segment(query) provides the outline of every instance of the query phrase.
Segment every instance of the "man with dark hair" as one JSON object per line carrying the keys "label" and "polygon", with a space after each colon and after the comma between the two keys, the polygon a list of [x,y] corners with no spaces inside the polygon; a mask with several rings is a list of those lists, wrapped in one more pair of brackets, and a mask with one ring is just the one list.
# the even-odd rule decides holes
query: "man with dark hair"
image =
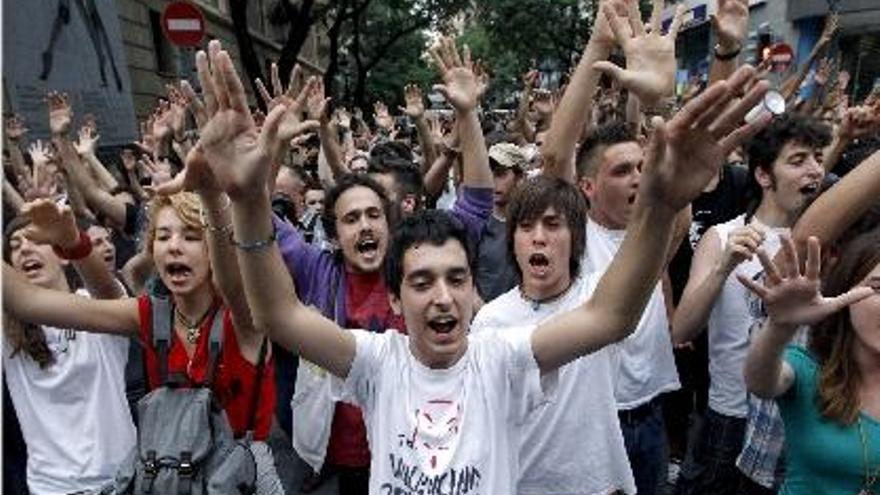
{"label": "man with dark hair", "polygon": [[524,175],[527,164],[525,156],[519,147],[511,143],[499,143],[489,147],[489,160],[494,178],[494,198],[492,215],[486,224],[477,249],[477,265],[475,275],[476,286],[482,299],[487,302],[516,286],[518,280],[515,265],[508,256],[507,209],[511,196]]}
{"label": "man with dark hair", "polygon": [[[621,491],[634,494],[635,487],[618,420],[613,381],[614,345],[595,351],[560,368],[554,400],[534,412],[526,422],[519,443],[519,471],[517,494],[584,495]],[[474,336],[492,330],[504,333],[522,326],[536,326],[587,301],[599,279],[592,275],[579,277],[585,243],[586,205],[583,196],[576,187],[561,179],[540,176],[522,181],[508,208],[508,238],[509,255],[521,281],[519,285],[481,308],[470,329]],[[589,393],[584,393],[583,384],[589,384]]]}
{"label": "man with dark hair", "polygon": [[703,328],[707,328],[710,378],[709,397],[705,420],[689,463],[684,466],[679,483],[679,492],[685,494],[696,493],[735,494],[740,476],[736,466],[746,433],[749,406],[743,371],[754,317],[748,307],[748,290],[737,281],[737,274],[751,279],[763,270],[755,255],[759,247],[772,257],[780,247],[779,235],[790,230],[810,199],[819,193],[825,171],[821,165],[823,150],[830,138],[828,130],[817,121],[802,115],[786,115],[777,119],[753,139],[747,149],[751,179],[757,192],[757,202],[748,213],[710,228],[700,241],[694,254],[690,275],[674,317],[672,334],[674,342],[687,342],[696,338]]}
{"label": "man with dark hair", "polygon": [[[402,317],[393,312],[388,300],[388,288],[382,269],[385,260],[390,230],[397,225],[398,215],[392,213],[403,204],[408,211],[418,209],[421,197],[421,185],[417,169],[400,157],[384,156],[381,167],[369,174],[348,174],[338,177],[335,186],[327,192],[322,220],[328,238],[336,243],[339,250],[335,253],[320,250],[303,242],[302,234],[283,221],[275,220],[279,247],[289,272],[295,281],[299,298],[344,328],[362,328],[377,332],[390,328],[405,330]],[[370,452],[360,408],[334,400],[329,394],[327,371],[300,360],[293,402],[293,444],[299,455],[316,471],[320,471],[325,461],[340,473],[340,494],[366,493],[370,461]],[[459,78],[449,86],[469,97],[467,101],[457,102],[456,111],[461,133],[461,147],[464,158],[463,187],[451,213],[463,226],[471,243],[476,242],[491,211],[492,177],[475,109],[478,101],[476,78],[469,68],[459,67]]]}
{"label": "man with dark hair", "polygon": [[[674,360],[662,284],[656,283],[635,333],[618,345],[619,354],[615,394],[628,455],[639,492],[654,493],[665,479],[666,459],[666,436],[662,413],[662,394],[680,388]],[[576,166],[578,185],[590,204],[586,232],[587,244],[584,262],[584,272],[604,273],[621,245],[624,233],[636,208],[646,151],[623,123],[611,123],[597,129],[578,154]],[[666,245],[649,255],[667,259]]]}
{"label": "man with dark hair", "polygon": [[423,205],[424,187],[421,173],[415,164],[400,157],[388,157],[381,159],[371,158],[367,173],[383,186],[395,210],[393,218],[395,221],[403,217],[421,209]]}

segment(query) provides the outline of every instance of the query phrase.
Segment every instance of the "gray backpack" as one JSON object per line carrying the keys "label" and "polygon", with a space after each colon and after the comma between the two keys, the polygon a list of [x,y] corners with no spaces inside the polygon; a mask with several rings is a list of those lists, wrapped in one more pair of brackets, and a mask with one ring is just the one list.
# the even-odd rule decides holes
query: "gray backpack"
{"label": "gray backpack", "polygon": [[252,393],[249,432],[244,440],[236,440],[223,408],[216,399],[211,389],[223,339],[222,311],[215,313],[209,339],[210,358],[206,383],[195,387],[182,387],[179,379],[169,379],[167,370],[172,328],[171,319],[173,308],[167,299],[152,297],[152,340],[158,356],[162,386],[154,390],[138,402],[139,424],[137,446],[123,465],[112,488],[103,490],[101,494],[212,495],[246,495],[255,493],[256,479],[256,463],[249,446],[254,426],[256,407],[262,380],[267,341],[263,339],[258,365],[257,388]]}

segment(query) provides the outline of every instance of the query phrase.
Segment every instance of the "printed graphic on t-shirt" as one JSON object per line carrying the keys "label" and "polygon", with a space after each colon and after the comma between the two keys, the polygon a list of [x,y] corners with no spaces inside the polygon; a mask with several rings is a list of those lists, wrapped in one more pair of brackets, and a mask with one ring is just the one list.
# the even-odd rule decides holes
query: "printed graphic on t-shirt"
{"label": "printed graphic on t-shirt", "polygon": [[397,450],[389,455],[390,468],[387,472],[391,475],[392,479],[382,481],[379,494],[467,495],[479,492],[482,475],[479,467],[472,465],[450,467],[459,443],[464,410],[462,402],[456,399],[442,398],[429,400],[414,409],[409,431],[398,434]]}

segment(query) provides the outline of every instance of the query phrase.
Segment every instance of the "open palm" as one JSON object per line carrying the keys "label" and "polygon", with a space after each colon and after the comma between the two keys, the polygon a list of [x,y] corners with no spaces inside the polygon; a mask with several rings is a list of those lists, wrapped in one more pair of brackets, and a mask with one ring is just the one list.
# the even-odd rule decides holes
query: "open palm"
{"label": "open palm", "polygon": [[758,83],[739,101],[727,108],[734,95],[740,92],[753,76],[755,71],[751,66],[745,66],[733,74],[729,80],[716,83],[686,105],[666,124],[658,117],[653,121],[655,129],[647,151],[645,168],[640,186],[640,198],[663,205],[677,211],[683,208],[699,195],[705,186],[715,175],[731,150],[756,133],[770,121],[766,116],[743,126],[740,125],[745,115],[763,96],[770,86],[765,82]]}
{"label": "open palm", "polygon": [[764,285],[760,284],[742,275],[737,275],[738,279],[762,300],[768,315],[777,325],[792,326],[811,325],[819,322],[828,316],[874,293],[870,287],[858,287],[836,297],[826,298],[820,292],[820,281],[821,249],[818,239],[814,237],[808,239],[808,256],[804,269],[800,265],[794,244],[790,237],[782,235],[782,261],[779,266],[760,250],[759,258],[765,272]]}

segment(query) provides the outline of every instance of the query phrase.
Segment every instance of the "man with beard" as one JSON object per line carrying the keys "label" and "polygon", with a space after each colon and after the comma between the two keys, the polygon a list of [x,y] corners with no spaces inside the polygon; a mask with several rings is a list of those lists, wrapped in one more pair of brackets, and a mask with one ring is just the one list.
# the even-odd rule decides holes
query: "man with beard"
{"label": "man with beard", "polygon": [[779,235],[790,230],[813,196],[819,192],[825,172],[822,163],[823,150],[830,140],[829,129],[806,116],[787,115],[776,120],[750,143],[747,150],[753,185],[758,191],[759,203],[747,213],[709,229],[697,246],[688,281],[674,316],[673,339],[676,343],[694,340],[705,326],[708,330],[710,384],[708,410],[690,462],[684,466],[678,488],[680,493],[736,494],[739,476],[735,462],[742,449],[749,409],[743,369],[748,349],[753,318],[748,303],[748,290],[736,280],[737,274],[751,279],[763,271],[755,253],[760,246],[771,258],[780,247]]}

